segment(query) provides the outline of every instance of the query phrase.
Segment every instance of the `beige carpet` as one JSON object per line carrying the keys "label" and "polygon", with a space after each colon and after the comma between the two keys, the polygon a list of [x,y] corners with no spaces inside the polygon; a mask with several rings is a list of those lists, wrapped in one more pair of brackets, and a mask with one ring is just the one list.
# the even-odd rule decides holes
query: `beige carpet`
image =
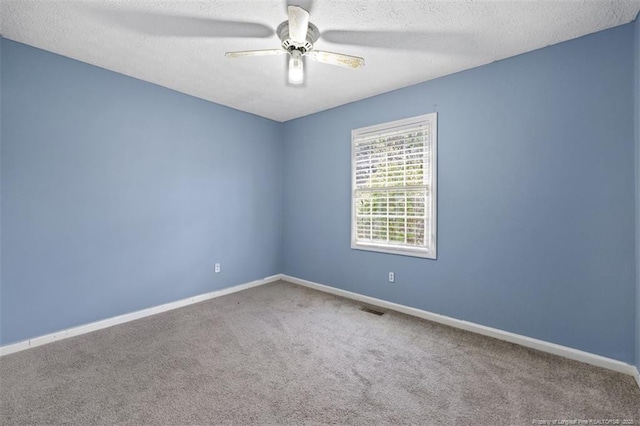
{"label": "beige carpet", "polygon": [[477,424],[531,425],[536,420],[628,419],[640,424],[640,391],[631,377],[392,312],[379,316],[359,310],[362,304],[283,282],[277,282],[162,314],[0,358],[0,419],[3,424],[166,424]]}

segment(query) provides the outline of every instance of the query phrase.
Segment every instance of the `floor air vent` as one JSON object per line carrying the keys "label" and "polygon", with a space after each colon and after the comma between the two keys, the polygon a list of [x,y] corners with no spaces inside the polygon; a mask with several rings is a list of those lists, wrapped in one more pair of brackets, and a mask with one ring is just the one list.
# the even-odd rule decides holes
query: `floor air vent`
{"label": "floor air vent", "polygon": [[379,311],[366,307],[362,307],[361,310],[365,312],[373,314],[379,316],[381,316],[385,313],[380,311]]}

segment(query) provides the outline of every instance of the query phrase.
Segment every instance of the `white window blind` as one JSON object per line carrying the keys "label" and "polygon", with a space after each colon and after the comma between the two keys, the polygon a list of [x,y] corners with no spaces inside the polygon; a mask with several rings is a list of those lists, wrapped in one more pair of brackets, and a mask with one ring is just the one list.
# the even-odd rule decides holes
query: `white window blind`
{"label": "white window blind", "polygon": [[352,131],[352,248],[432,258],[436,258],[436,113],[407,119]]}

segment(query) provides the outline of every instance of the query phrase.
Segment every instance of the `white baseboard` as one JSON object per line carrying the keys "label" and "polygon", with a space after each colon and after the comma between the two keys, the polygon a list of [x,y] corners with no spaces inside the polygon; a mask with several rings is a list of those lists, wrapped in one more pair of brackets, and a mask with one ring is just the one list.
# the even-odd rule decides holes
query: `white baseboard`
{"label": "white baseboard", "polygon": [[632,365],[616,360],[587,352],[529,337],[446,316],[367,296],[283,274],[281,279],[296,284],[358,301],[432,321],[479,334],[491,337],[567,358],[622,373],[634,376],[640,387],[640,380],[637,369]]}
{"label": "white baseboard", "polygon": [[637,368],[623,362],[587,352],[505,331],[395,303],[282,274],[277,274],[263,279],[199,295],[130,313],[75,327],[0,347],[0,356],[6,355],[53,342],[113,326],[222,296],[270,283],[281,279],[292,283],[388,309],[483,335],[495,338],[571,359],[633,376],[640,387],[640,374]]}
{"label": "white baseboard", "polygon": [[53,342],[106,328],[182,307],[226,295],[262,285],[282,279],[282,274],[278,274],[259,280],[195,296],[137,311],[63,330],[8,345],[0,346],[0,356],[6,355]]}

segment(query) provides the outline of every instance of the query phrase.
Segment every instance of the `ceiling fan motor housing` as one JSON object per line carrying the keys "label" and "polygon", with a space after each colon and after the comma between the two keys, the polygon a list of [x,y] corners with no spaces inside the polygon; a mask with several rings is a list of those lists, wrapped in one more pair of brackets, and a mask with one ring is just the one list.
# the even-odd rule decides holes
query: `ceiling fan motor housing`
{"label": "ceiling fan motor housing", "polygon": [[282,43],[282,47],[289,52],[295,49],[300,51],[303,53],[313,50],[313,45],[319,37],[319,31],[316,26],[309,22],[307,32],[305,43],[297,43],[292,40],[289,35],[289,21],[284,21],[277,28],[276,32]]}

